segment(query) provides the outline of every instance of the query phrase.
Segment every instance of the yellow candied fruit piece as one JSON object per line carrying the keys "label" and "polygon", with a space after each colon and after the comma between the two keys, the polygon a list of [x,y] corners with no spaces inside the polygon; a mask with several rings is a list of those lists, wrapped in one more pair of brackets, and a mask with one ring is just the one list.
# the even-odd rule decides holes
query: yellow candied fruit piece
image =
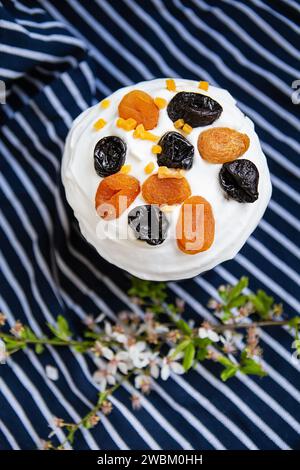
{"label": "yellow candied fruit piece", "polygon": [[128,174],[131,171],[132,167],[130,164],[126,164],[128,165],[123,165],[121,168],[120,173],[124,174]]}
{"label": "yellow candied fruit piece", "polygon": [[184,133],[185,132],[186,134],[190,134],[191,133],[193,129],[190,125],[186,124],[185,123],[182,129]]}
{"label": "yellow candied fruit piece", "polygon": [[147,132],[142,124],[139,124],[136,128],[133,134],[134,139],[135,138],[139,138],[145,140],[149,140],[155,142],[158,140],[159,140],[159,136],[157,136],[148,131]]}
{"label": "yellow candied fruit piece", "polygon": [[100,104],[101,108],[106,109],[110,106],[110,101],[109,99],[105,99],[101,101]]}
{"label": "yellow candied fruit piece", "polygon": [[136,128],[137,122],[135,119],[131,118],[126,119],[126,120],[122,118],[118,118],[116,122],[117,127],[121,128],[126,131],[130,131]]}
{"label": "yellow candied fruit piece", "polygon": [[123,127],[125,131],[130,131],[135,129],[137,125],[137,121],[136,120],[132,118],[127,118],[129,119],[125,120],[124,125]]}
{"label": "yellow candied fruit piece", "polygon": [[144,131],[146,132],[142,133],[142,137],[141,138],[145,140],[149,140],[155,142],[157,142],[159,140],[159,136],[155,135],[152,133],[148,131]]}
{"label": "yellow candied fruit piece", "polygon": [[95,128],[93,129],[99,130],[103,128],[106,124],[106,121],[103,119],[101,118],[95,122],[93,126]]}
{"label": "yellow candied fruit piece", "polygon": [[147,174],[151,174],[153,171],[155,167],[155,164],[153,162],[149,162],[144,168],[145,173]]}
{"label": "yellow candied fruit piece", "polygon": [[172,79],[167,79],[166,82],[166,86],[169,91],[176,91],[176,85],[174,80]]}
{"label": "yellow candied fruit piece", "polygon": [[144,135],[145,129],[144,127],[143,124],[139,124],[136,128],[133,134],[133,137],[136,138],[142,138],[143,133]]}
{"label": "yellow candied fruit piece", "polygon": [[184,125],[185,124],[183,119],[179,119],[174,122],[174,127],[178,129],[182,128]]}
{"label": "yellow candied fruit piece", "polygon": [[162,151],[162,147],[159,145],[154,145],[152,148],[152,153],[156,154],[160,154]]}
{"label": "yellow candied fruit piece", "polygon": [[165,166],[160,166],[158,169],[158,177],[159,179],[168,178],[173,178],[180,179],[184,177],[185,173],[185,171],[181,169],[177,169],[169,168]]}
{"label": "yellow candied fruit piece", "polygon": [[204,90],[207,91],[209,87],[209,82],[205,81],[200,81],[198,87],[199,88]]}
{"label": "yellow candied fruit piece", "polygon": [[122,118],[118,118],[116,122],[116,126],[120,128],[124,128],[125,119]]}
{"label": "yellow candied fruit piece", "polygon": [[162,109],[166,107],[167,102],[164,98],[156,97],[154,100],[155,105],[160,109]]}

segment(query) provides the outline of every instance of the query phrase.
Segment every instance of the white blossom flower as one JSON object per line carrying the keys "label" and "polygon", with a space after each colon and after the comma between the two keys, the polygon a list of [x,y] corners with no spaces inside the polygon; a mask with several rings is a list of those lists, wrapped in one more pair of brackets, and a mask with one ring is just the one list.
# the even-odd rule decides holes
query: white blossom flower
{"label": "white blossom flower", "polygon": [[113,339],[118,342],[123,344],[127,342],[127,338],[125,334],[122,332],[118,332],[120,331],[113,330],[112,326],[109,322],[105,322],[105,326],[104,331],[105,329],[105,333],[109,338]]}
{"label": "white blossom flower", "polygon": [[93,374],[93,378],[94,380],[99,386],[100,391],[103,392],[106,390],[108,384],[113,386],[114,384],[115,386],[116,381],[115,377],[106,369],[99,369]]}
{"label": "white blossom flower", "polygon": [[113,355],[109,361],[107,368],[110,374],[115,375],[116,375],[118,368],[120,372],[126,375],[127,374],[129,369],[132,368],[131,361],[129,355],[129,353],[125,351],[119,351]]}
{"label": "white blossom flower", "polygon": [[132,408],[135,410],[137,410],[141,409],[142,405],[140,396],[136,394],[133,394],[130,399],[131,399],[132,404]]}
{"label": "white blossom flower", "polygon": [[159,352],[155,352],[150,355],[149,358],[150,374],[153,378],[158,379],[160,370],[159,369],[160,358],[159,357]]}
{"label": "white blossom flower", "polygon": [[5,364],[7,355],[6,350],[6,346],[4,342],[0,338],[0,364]]}
{"label": "white blossom flower", "polygon": [[101,357],[99,356],[106,358],[107,360],[111,360],[114,356],[114,355],[113,351],[109,348],[103,345],[102,344],[101,342],[97,340],[95,343],[93,349],[92,347],[92,351],[96,356]]}
{"label": "white blossom flower", "polygon": [[102,322],[105,317],[105,315],[106,314],[102,313],[95,318],[91,315],[86,315],[83,321],[83,322],[88,328],[93,329],[95,328],[97,324]]}
{"label": "white blossom flower", "polygon": [[243,335],[238,333],[234,333],[230,330],[225,330],[222,337],[221,335],[220,337],[220,341],[224,344],[223,348],[226,353],[230,353],[235,352],[237,348],[242,348],[243,346],[242,340],[243,336]]}
{"label": "white blossom flower", "polygon": [[217,342],[220,340],[219,336],[216,332],[211,329],[200,327],[198,331],[198,336],[202,339],[208,338],[209,339],[213,342]]}
{"label": "white blossom flower", "polygon": [[140,369],[146,367],[149,363],[149,354],[150,352],[146,350],[146,343],[142,341],[140,341],[135,344],[129,347],[128,350],[128,354],[129,358],[132,362],[133,366]]}
{"label": "white blossom flower", "polygon": [[184,369],[182,365],[178,361],[183,357],[183,353],[179,353],[174,356],[174,353],[175,349],[171,349],[168,354],[168,356],[164,357],[162,361],[161,373],[161,377],[163,380],[167,380],[172,372],[173,372],[180,375],[184,373]]}
{"label": "white blossom flower", "polygon": [[149,393],[151,388],[151,379],[149,376],[145,375],[137,375],[135,378],[135,386],[136,388],[141,390],[144,393]]}

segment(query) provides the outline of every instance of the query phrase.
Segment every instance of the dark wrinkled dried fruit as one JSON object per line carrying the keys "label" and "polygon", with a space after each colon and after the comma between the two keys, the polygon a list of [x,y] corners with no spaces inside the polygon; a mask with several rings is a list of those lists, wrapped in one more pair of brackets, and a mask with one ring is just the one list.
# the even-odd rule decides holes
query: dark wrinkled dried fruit
{"label": "dark wrinkled dried fruit", "polygon": [[219,174],[219,179],[221,186],[230,198],[234,199],[239,202],[254,203],[258,198],[258,187],[259,173],[255,164],[249,160],[245,159],[241,159],[223,164]]}
{"label": "dark wrinkled dried fruit", "polygon": [[193,163],[194,151],[194,146],[188,142],[188,140],[178,132],[168,132],[163,135],[158,143],[162,149],[161,153],[157,157],[157,162],[159,166],[166,166],[169,168],[175,168],[187,170],[191,168]]}
{"label": "dark wrinkled dried fruit", "polygon": [[130,226],[133,230],[136,238],[145,241],[150,245],[156,246],[164,242],[166,238],[169,224],[167,218],[164,213],[160,210],[158,206],[152,205],[142,205],[138,206],[131,210],[128,216],[128,222]]}
{"label": "dark wrinkled dried fruit", "polygon": [[221,105],[213,99],[208,96],[199,93],[185,92],[178,92],[169,103],[167,109],[168,114],[171,120],[174,122],[180,119],[194,128],[196,127],[209,125],[219,118],[223,110]]}
{"label": "dark wrinkled dried fruit", "polygon": [[104,177],[109,176],[118,172],[121,168],[125,161],[126,151],[126,145],[124,141],[120,138],[116,136],[108,136],[99,140],[96,145],[94,151],[94,166],[96,171],[99,176]]}

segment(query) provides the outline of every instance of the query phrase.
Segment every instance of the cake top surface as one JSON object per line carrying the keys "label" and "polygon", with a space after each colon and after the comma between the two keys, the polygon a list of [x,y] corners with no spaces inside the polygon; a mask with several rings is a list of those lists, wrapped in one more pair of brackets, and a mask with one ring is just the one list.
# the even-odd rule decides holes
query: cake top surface
{"label": "cake top surface", "polygon": [[[156,280],[167,280],[188,278],[210,269],[221,262],[231,258],[238,252],[258,223],[265,210],[271,195],[271,185],[267,163],[251,120],[239,110],[233,97],[225,90],[199,82],[180,79],[156,79],[118,90],[102,102],[86,110],[75,120],[67,139],[62,166],[62,176],[68,200],[79,222],[82,233],[104,258],[140,278]],[[202,203],[203,212],[199,220],[206,220],[201,236],[202,248],[191,253],[184,237],[178,240],[178,226],[184,202]],[[112,185],[121,184],[122,188],[130,186],[129,205],[110,218],[102,206]],[[159,226],[158,233],[151,238],[147,227],[143,230],[150,214]]]}

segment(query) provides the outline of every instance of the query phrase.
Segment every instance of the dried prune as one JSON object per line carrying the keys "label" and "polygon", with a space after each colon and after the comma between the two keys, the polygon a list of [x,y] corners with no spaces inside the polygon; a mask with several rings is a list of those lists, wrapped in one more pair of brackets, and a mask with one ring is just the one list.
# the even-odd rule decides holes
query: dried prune
{"label": "dried prune", "polygon": [[159,141],[158,144],[161,148],[161,153],[158,154],[157,158],[157,162],[159,166],[166,166],[169,168],[176,168],[187,170],[191,168],[193,163],[194,151],[194,146],[183,136],[180,133],[171,131],[164,134]]}
{"label": "dried prune", "polygon": [[196,127],[210,125],[218,118],[219,118],[223,110],[222,106],[216,101],[210,97],[200,93],[186,92],[178,92],[169,103],[167,109],[168,114],[171,120],[174,122],[180,119],[194,128]]}
{"label": "dried prune", "polygon": [[140,186],[139,181],[134,177],[126,174],[118,173],[113,175],[112,175],[105,178],[101,181],[98,187],[95,198],[95,206],[99,216],[107,220],[118,218],[130,205],[135,199],[140,191]]}
{"label": "dried prune", "polygon": [[208,250],[211,246],[214,240],[215,228],[215,221],[211,205],[206,199],[200,196],[192,196],[184,202],[181,208],[176,228],[176,232],[177,244],[180,250],[187,254],[196,254]]}
{"label": "dried prune", "polygon": [[124,164],[126,155],[126,143],[120,138],[116,136],[108,136],[99,140],[96,145],[94,151],[94,167],[97,174],[102,177],[106,177],[118,172]]}
{"label": "dried prune", "polygon": [[254,203],[258,198],[258,189],[259,173],[255,164],[249,160],[245,159],[241,159],[223,164],[219,174],[219,179],[221,186],[229,197],[239,202]]}
{"label": "dried prune", "polygon": [[167,218],[164,213],[160,210],[158,206],[154,205],[142,205],[136,207],[129,212],[128,217],[128,222],[130,227],[132,228],[137,239],[141,240],[146,241],[147,244],[155,246],[163,243],[166,238],[169,225]]}
{"label": "dried prune", "polygon": [[152,97],[148,94],[142,91],[138,90],[133,90],[125,95],[122,99],[119,105],[118,109],[120,117],[125,119],[132,118],[139,124],[143,124],[143,125],[146,130],[150,130],[156,127],[158,121],[159,113],[159,109],[156,105]]}
{"label": "dried prune", "polygon": [[198,140],[198,149],[202,158],[211,163],[224,163],[235,160],[244,154],[247,150],[249,148],[250,140],[247,134],[241,133],[233,129],[224,127],[214,127],[200,133]]}
{"label": "dried prune", "polygon": [[188,182],[184,177],[179,179],[173,178],[166,178],[160,179],[156,173],[147,178],[143,184],[142,189],[142,194],[145,201],[150,204],[159,204],[157,205],[165,204],[169,205],[182,203],[186,199],[191,195],[191,191],[190,186]]}

